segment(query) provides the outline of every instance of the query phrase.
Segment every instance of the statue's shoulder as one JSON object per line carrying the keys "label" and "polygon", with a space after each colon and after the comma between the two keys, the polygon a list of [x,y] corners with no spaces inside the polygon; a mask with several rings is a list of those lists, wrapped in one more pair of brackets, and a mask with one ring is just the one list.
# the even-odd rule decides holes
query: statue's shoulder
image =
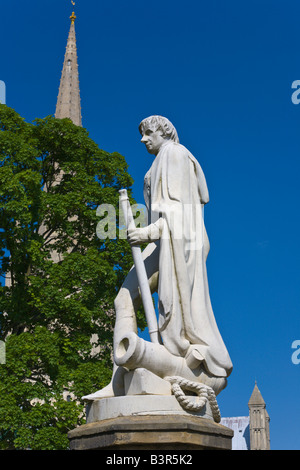
{"label": "statue's shoulder", "polygon": [[173,141],[169,141],[167,145],[165,146],[165,150],[167,154],[175,154],[179,156],[184,156],[188,157],[190,153],[186,147],[185,147],[181,144]]}
{"label": "statue's shoulder", "polygon": [[189,161],[191,161],[194,165],[198,166],[200,165],[198,161],[190,151],[183,145],[179,143],[173,142],[171,142],[168,148],[170,152],[171,152],[180,158],[184,158]]}

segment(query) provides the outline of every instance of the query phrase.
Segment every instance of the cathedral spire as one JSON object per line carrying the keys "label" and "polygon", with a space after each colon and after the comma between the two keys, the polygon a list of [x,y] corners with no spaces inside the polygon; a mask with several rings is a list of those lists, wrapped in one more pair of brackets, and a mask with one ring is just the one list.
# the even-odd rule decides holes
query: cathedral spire
{"label": "cathedral spire", "polygon": [[[60,119],[65,118],[70,118],[76,126],[82,126],[81,107],[79,83],[79,79],[77,55],[76,37],[75,30],[75,22],[76,16],[74,10],[70,17],[71,23],[64,60],[56,108],[55,117]],[[76,3],[72,1],[73,7]]]}

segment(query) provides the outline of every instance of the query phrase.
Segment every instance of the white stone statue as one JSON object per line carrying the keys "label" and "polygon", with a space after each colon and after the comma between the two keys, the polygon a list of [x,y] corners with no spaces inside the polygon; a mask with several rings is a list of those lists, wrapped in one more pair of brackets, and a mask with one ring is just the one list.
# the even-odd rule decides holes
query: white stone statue
{"label": "white stone statue", "polygon": [[226,386],[227,379],[232,369],[232,364],[216,323],[210,299],[206,267],[206,261],[209,250],[209,243],[203,220],[203,207],[210,201],[204,174],[198,162],[193,156],[179,141],[176,129],[166,118],[159,116],[151,116],[141,122],[139,129],[147,149],[155,158],[144,179],[144,195],[149,217],[149,226],[128,230],[128,241],[134,247],[149,242],[142,255],[149,284],[152,293],[158,292],[158,328],[161,341],[157,343],[144,340],[138,337],[135,312],[142,300],[135,266],[133,266],[115,300],[116,319],[114,333],[114,367],[112,381],[106,388],[84,398],[90,400],[124,395],[124,377],[130,371],[142,368],[174,385],[178,377],[185,381],[186,388],[192,390],[198,383],[216,395]]}

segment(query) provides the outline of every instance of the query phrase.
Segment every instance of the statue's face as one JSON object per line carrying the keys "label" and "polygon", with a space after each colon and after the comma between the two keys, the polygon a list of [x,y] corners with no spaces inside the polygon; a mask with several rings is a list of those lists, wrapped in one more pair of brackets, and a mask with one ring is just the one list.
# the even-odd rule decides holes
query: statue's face
{"label": "statue's face", "polygon": [[148,152],[151,154],[157,155],[161,147],[166,141],[167,140],[163,135],[162,131],[160,130],[154,130],[148,127],[145,131],[141,140],[146,146]]}

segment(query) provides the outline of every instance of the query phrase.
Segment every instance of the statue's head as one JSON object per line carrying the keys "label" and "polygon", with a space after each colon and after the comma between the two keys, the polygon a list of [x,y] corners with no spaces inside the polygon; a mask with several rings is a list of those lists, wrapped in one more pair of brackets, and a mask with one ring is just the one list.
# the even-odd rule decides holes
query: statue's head
{"label": "statue's head", "polygon": [[154,133],[159,130],[162,132],[162,136],[166,139],[172,140],[175,142],[179,143],[179,139],[175,128],[171,122],[167,118],[160,116],[155,115],[147,118],[142,121],[139,126],[139,131],[143,137],[147,129],[151,129]]}

